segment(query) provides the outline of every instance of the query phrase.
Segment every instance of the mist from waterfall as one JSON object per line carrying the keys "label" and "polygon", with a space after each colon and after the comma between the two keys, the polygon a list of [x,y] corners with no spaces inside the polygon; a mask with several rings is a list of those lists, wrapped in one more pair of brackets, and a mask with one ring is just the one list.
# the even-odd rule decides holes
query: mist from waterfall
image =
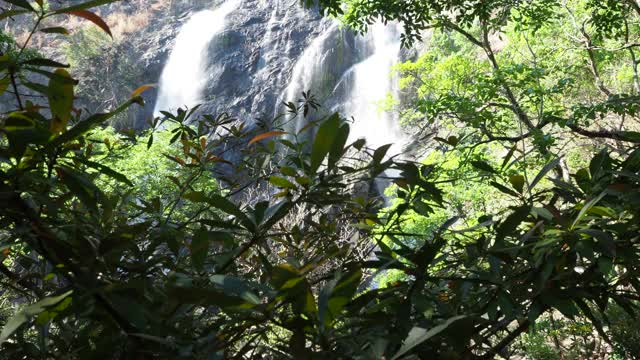
{"label": "mist from waterfall", "polygon": [[209,80],[208,68],[209,64],[208,49],[211,40],[225,28],[225,20],[228,14],[238,7],[240,0],[231,0],[225,2],[214,10],[204,10],[196,13],[184,24],[175,40],[174,46],[162,72],[159,83],[159,91],[153,114],[158,115],[160,110],[173,111],[180,107],[192,107],[200,103],[203,90]]}

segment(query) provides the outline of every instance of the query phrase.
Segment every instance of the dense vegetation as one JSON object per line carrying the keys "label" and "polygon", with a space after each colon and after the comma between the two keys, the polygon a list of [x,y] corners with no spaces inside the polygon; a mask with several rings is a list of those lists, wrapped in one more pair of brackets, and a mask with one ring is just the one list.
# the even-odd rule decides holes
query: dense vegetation
{"label": "dense vegetation", "polygon": [[[77,83],[64,64],[41,56],[28,42],[18,43],[3,34],[0,58],[0,90],[6,111],[0,117],[0,283],[0,358],[137,359],[248,359],[271,358],[316,359],[489,359],[524,355],[534,359],[601,357],[638,358],[640,334],[633,323],[639,309],[640,160],[638,48],[640,44],[640,7],[636,1],[548,0],[410,0],[304,0],[362,32],[374,20],[403,21],[405,46],[430,38],[420,56],[398,67],[403,95],[386,103],[413,132],[413,145],[427,154],[418,162],[387,156],[389,145],[371,149],[363,139],[348,143],[350,123],[338,113],[313,121],[318,105],[311,96],[283,107],[289,114],[250,128],[227,114],[203,114],[196,108],[161,114],[145,133],[118,133],[108,122],[134,106],[144,105],[140,95],[150,87],[144,84],[130,94],[113,93],[105,103],[127,98],[108,112],[88,113],[73,106],[76,97],[94,85]],[[3,0],[1,18],[33,17],[32,33],[65,34],[65,16],[83,17],[110,35],[109,25],[88,9],[114,1],[96,0],[67,7],[41,0]],[[283,131],[294,117],[308,118],[309,125],[296,134]],[[130,79],[111,79],[111,92]],[[85,57],[67,59],[82,68]],[[386,200],[377,190],[387,185]]]}

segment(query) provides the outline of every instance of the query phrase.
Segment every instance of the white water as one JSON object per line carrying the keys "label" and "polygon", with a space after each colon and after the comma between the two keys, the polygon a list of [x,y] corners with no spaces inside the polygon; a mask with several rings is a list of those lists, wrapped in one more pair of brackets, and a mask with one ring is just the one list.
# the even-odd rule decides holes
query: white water
{"label": "white water", "polygon": [[[263,86],[271,76],[272,69],[265,65],[277,57],[294,62],[289,79],[277,79],[289,84],[279,100],[296,102],[301,96],[302,91],[312,90],[322,105],[340,111],[344,116],[353,117],[350,140],[365,138],[370,147],[378,147],[390,143],[394,145],[387,155],[395,155],[400,153],[405,140],[399,128],[397,116],[390,112],[381,110],[381,104],[390,94],[394,99],[398,98],[396,80],[391,76],[393,66],[400,61],[400,35],[399,26],[394,24],[385,25],[377,24],[372,25],[366,35],[356,37],[355,41],[349,41],[349,37],[336,22],[322,21],[322,32],[311,41],[298,58],[287,58],[285,50],[291,48],[293,36],[287,36],[287,27],[292,20],[306,17],[303,9],[290,0],[261,0],[257,5],[265,10],[270,10],[270,16],[266,24],[267,28],[262,39],[252,39],[260,51],[260,60],[254,78],[256,86]],[[196,13],[182,26],[161,76],[159,93],[154,111],[156,115],[161,110],[174,110],[180,107],[191,107],[202,102],[202,91],[216,73],[209,63],[209,44],[214,37],[225,29],[227,16],[239,6],[241,0],[228,0],[217,8]],[[307,124],[303,118],[292,129],[299,130]],[[276,112],[282,111],[282,104],[278,102]]]}
{"label": "white water", "polygon": [[[311,90],[321,78],[322,72],[326,70],[324,66],[328,56],[330,56],[332,49],[336,44],[332,44],[330,40],[339,27],[335,23],[330,26],[315,39],[310,44],[304,51],[294,67],[292,72],[290,84],[287,88],[284,100],[296,103],[302,96],[301,92]],[[296,127],[296,132],[306,125],[303,118],[299,118]],[[278,103],[277,107],[282,107]]]}
{"label": "white water", "polygon": [[[396,100],[398,95],[396,81],[392,75],[392,69],[400,60],[400,51],[401,47],[399,26],[394,24],[373,24],[365,35],[356,37],[355,46],[363,56],[360,61],[352,65],[335,84],[333,95],[343,97],[332,100],[335,109],[340,111],[344,116],[352,117],[354,121],[351,125],[350,141],[362,138],[366,138],[368,146],[375,148],[387,144],[393,144],[387,155],[395,155],[400,153],[406,140],[400,129],[397,116],[382,109],[382,102],[390,95]],[[309,90],[322,84],[324,74],[330,70],[327,65],[328,59],[336,56],[335,50],[341,37],[336,35],[339,29],[337,24],[332,24],[310,43],[294,66],[289,84],[284,96],[287,101],[295,101],[301,97],[301,92]],[[295,129],[299,130],[306,125],[304,119],[299,119]],[[328,99],[320,99],[321,104]],[[344,42],[341,46],[348,46]]]}
{"label": "white water", "polygon": [[225,28],[225,20],[228,14],[238,7],[240,0],[232,0],[224,3],[214,10],[204,10],[196,13],[184,24],[175,40],[175,43],[168,60],[162,72],[159,87],[159,92],[154,111],[157,116],[160,110],[173,111],[180,107],[192,107],[202,102],[201,95],[203,90],[210,78],[207,69],[209,64],[207,54],[208,47],[211,40]]}
{"label": "white water", "polygon": [[349,98],[345,99],[344,107],[345,115],[354,117],[354,122],[351,126],[350,140],[365,138],[369,146],[378,147],[389,143],[393,144],[388,154],[393,155],[400,153],[405,140],[399,127],[399,119],[393,113],[382,109],[382,102],[390,95],[396,100],[398,96],[396,82],[392,74],[392,69],[400,60],[400,32],[398,26],[392,24],[386,25],[374,24],[364,37],[357,37],[358,46],[367,48],[371,55],[363,61],[355,65],[347,74],[352,78],[353,84],[349,94]]}

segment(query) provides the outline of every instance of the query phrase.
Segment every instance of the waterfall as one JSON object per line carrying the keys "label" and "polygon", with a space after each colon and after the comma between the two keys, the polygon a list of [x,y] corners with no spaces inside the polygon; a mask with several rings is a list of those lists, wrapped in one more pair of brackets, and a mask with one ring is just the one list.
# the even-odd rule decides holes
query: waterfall
{"label": "waterfall", "polygon": [[365,138],[370,146],[376,147],[391,143],[393,144],[389,154],[399,154],[404,141],[401,133],[397,116],[381,109],[381,104],[390,94],[394,99],[398,97],[397,91],[398,87],[392,74],[392,68],[399,62],[401,45],[398,25],[392,24],[385,25],[378,23],[371,27],[365,36],[357,38],[357,43],[370,55],[364,60],[356,64],[346,75],[352,78],[352,86],[344,103],[344,112],[355,119],[351,127],[351,141],[360,138]]}
{"label": "waterfall", "polygon": [[154,110],[155,116],[162,110],[173,111],[180,107],[192,107],[202,101],[201,94],[209,78],[207,69],[209,64],[207,53],[208,46],[212,39],[225,28],[225,19],[239,4],[239,0],[229,0],[214,10],[205,10],[195,13],[182,27],[176,39],[168,60],[162,72],[159,83],[159,91]]}
{"label": "waterfall", "polygon": [[[295,102],[301,97],[302,91],[307,91],[311,90],[315,96],[322,95],[320,90],[323,86],[323,81],[322,77],[330,72],[328,59],[333,53],[335,48],[336,42],[335,36],[338,31],[338,26],[334,23],[329,26],[320,36],[313,40],[310,44],[304,51],[292,70],[290,85],[286,89],[283,100]],[[298,119],[295,130],[298,131],[305,126],[304,119]],[[280,104],[276,104],[280,108]]]}
{"label": "waterfall", "polygon": [[[335,24],[330,26],[317,38],[312,41],[295,64],[285,95],[286,101],[294,101],[299,98],[302,91],[311,90],[314,95],[320,95],[320,102],[354,120],[351,126],[350,141],[365,137],[370,147],[377,147],[387,144],[393,144],[388,154],[393,155],[400,153],[405,140],[400,129],[397,116],[381,109],[381,103],[390,95],[397,99],[397,85],[391,70],[400,60],[400,25],[375,23],[365,35],[356,37],[353,43],[354,48],[341,51],[335,50],[349,46],[344,39],[346,31],[341,29]],[[345,62],[348,66],[341,72],[335,70],[337,62]],[[300,119],[296,127],[297,131],[305,125],[304,119]]]}

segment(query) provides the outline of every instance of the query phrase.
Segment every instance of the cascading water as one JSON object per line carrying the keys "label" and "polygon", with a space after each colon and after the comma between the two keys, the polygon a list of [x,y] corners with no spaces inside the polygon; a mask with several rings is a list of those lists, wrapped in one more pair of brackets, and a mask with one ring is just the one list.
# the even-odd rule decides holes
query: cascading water
{"label": "cascading water", "polygon": [[369,30],[365,36],[357,39],[357,45],[371,54],[363,61],[357,64],[344,76],[352,77],[352,87],[349,92],[349,96],[344,102],[344,110],[347,115],[353,116],[354,122],[351,127],[351,140],[364,137],[370,145],[376,147],[391,143],[390,154],[398,154],[401,150],[404,140],[398,123],[399,119],[388,111],[383,110],[381,104],[390,94],[394,99],[398,97],[396,81],[392,75],[392,68],[399,62],[401,45],[399,27],[394,24],[383,25],[375,23]]}
{"label": "cascading water", "polygon": [[[400,130],[397,117],[381,108],[381,104],[388,96],[397,97],[397,89],[396,82],[392,75],[392,68],[400,61],[400,33],[398,25],[392,24],[374,24],[364,36],[357,36],[351,45],[347,40],[351,34],[341,29],[335,23],[325,29],[305,50],[293,69],[291,79],[285,93],[285,100],[294,101],[300,97],[301,92],[311,90],[314,95],[320,95],[320,102],[353,118],[354,122],[351,127],[350,140],[365,138],[370,146],[375,147],[387,144],[394,144],[388,154],[398,154],[404,142],[404,138]],[[300,130],[305,124],[304,119],[300,119],[295,130]],[[337,70],[342,65],[345,70]]]}
{"label": "cascading water", "polygon": [[[215,9],[197,12],[182,27],[161,76],[159,93],[154,112],[186,106],[191,107],[205,100],[203,110],[213,113],[234,109],[247,124],[260,115],[270,116],[274,108],[276,114],[283,111],[282,101],[297,101],[303,91],[310,91],[326,110],[337,111],[353,119],[351,140],[365,137],[372,148],[391,143],[390,156],[400,153],[403,140],[396,116],[381,110],[380,104],[390,94],[397,99],[395,81],[391,75],[393,66],[400,60],[400,37],[397,25],[374,24],[365,36],[357,36],[331,20],[314,16],[311,11],[304,10],[296,0],[228,0]],[[299,123],[290,125],[287,130],[296,131],[306,125],[302,118]],[[224,41],[211,41],[224,30]],[[226,19],[233,10],[234,16]]]}
{"label": "cascading water", "polygon": [[212,39],[225,28],[225,19],[239,4],[239,0],[232,0],[224,3],[214,10],[204,10],[196,13],[184,24],[175,40],[175,44],[161,75],[159,94],[155,105],[154,114],[158,114],[162,110],[173,111],[180,107],[192,107],[201,102],[202,91],[209,80],[207,70],[209,63],[207,51],[208,46]]}

